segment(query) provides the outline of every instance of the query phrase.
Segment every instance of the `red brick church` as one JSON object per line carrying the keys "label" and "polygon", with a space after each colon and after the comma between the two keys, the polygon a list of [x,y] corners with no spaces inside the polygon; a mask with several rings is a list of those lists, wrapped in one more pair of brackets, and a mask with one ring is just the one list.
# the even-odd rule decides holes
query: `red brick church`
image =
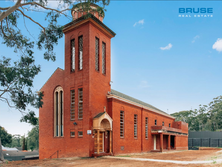
{"label": "red brick church", "polygon": [[[165,149],[184,150],[188,150],[188,124],[183,122],[175,122],[175,118],[155,107],[151,105],[111,89],[111,40],[116,34],[103,23],[103,17],[99,16],[97,11],[85,18],[80,9],[72,10],[73,21],[65,25],[63,31],[65,35],[65,70],[58,68],[56,70],[40,90],[44,93],[43,102],[43,107],[39,109],[39,155],[40,159],[49,158],[71,157],[75,156],[84,157],[103,155],[110,155],[130,153],[136,153],[152,151],[164,151]],[[93,4],[90,6],[95,9],[96,5]]]}

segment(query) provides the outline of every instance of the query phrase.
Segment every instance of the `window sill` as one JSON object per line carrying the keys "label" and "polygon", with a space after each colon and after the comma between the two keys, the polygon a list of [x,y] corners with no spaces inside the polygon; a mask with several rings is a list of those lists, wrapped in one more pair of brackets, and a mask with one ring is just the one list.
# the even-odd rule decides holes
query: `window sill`
{"label": "window sill", "polygon": [[64,136],[54,136],[54,138],[64,138]]}

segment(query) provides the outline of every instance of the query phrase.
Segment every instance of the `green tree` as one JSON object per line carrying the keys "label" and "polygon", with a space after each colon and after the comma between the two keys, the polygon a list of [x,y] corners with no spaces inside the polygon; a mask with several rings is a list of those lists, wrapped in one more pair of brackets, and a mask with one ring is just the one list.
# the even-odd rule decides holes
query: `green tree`
{"label": "green tree", "polygon": [[200,105],[198,109],[186,111],[183,111],[171,114],[173,116],[176,118],[176,121],[183,121],[188,123],[189,129],[190,130],[199,131],[203,131],[207,130],[212,131],[222,130],[222,96],[217,96],[219,97],[214,98],[212,102],[211,102],[207,105]]}
{"label": "green tree", "polygon": [[212,102],[209,103],[208,115],[210,122],[211,123],[207,123],[211,125],[210,130],[215,131],[221,129],[222,129],[222,96],[217,96],[219,97],[214,98]]}
{"label": "green tree", "polygon": [[11,148],[16,147],[21,147],[20,140],[21,142],[21,135],[13,135],[12,137],[12,141],[10,145],[9,145]]}
{"label": "green tree", "polygon": [[175,121],[182,121],[188,123],[188,127],[190,131],[191,130],[198,129],[199,131],[199,125],[197,125],[195,121],[194,121],[197,114],[197,111],[189,110],[187,111],[182,111],[171,114],[174,118],[175,116]]}
{"label": "green tree", "polygon": [[37,125],[36,125],[31,129],[32,130],[28,132],[27,143],[27,145],[28,149],[33,151],[35,149],[37,150],[39,147],[39,126],[37,122]]}
{"label": "green tree", "polygon": [[4,128],[0,126],[0,135],[1,143],[3,146],[7,146],[8,143],[9,145],[12,141],[12,135],[7,132]]}

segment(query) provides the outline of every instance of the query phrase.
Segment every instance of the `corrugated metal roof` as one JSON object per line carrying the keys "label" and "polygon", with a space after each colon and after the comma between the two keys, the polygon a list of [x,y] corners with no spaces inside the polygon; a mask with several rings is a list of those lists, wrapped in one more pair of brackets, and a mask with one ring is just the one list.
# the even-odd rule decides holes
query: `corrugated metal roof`
{"label": "corrugated metal roof", "polygon": [[165,114],[170,115],[165,112],[149,104],[134,98],[130,96],[124,94],[115,90],[111,89],[111,94],[118,96],[127,100],[129,100],[133,102],[137,103],[143,106],[156,110]]}

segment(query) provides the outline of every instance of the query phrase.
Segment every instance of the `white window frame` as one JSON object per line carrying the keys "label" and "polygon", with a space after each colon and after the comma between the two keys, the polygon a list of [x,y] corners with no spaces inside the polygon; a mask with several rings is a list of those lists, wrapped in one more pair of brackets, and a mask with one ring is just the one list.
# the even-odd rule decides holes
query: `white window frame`
{"label": "white window frame", "polygon": [[[54,137],[63,137],[64,135],[64,95],[62,87],[57,87],[54,92]],[[58,102],[57,104],[56,93],[58,93]],[[58,126],[56,120],[58,119]],[[57,114],[57,110],[58,108],[58,112]],[[61,95],[62,93],[62,97]]]}

